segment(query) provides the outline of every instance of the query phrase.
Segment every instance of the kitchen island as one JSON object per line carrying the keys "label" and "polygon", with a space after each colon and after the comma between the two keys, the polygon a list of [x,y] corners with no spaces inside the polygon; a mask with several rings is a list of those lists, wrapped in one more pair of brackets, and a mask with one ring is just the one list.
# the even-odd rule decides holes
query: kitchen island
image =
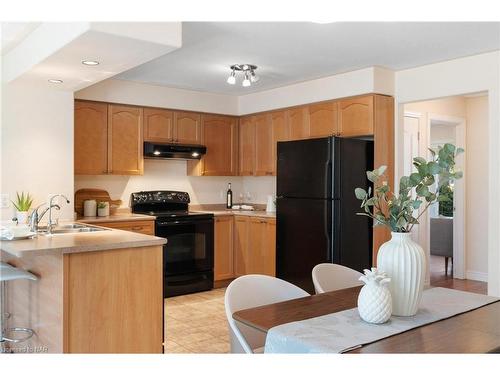
{"label": "kitchen island", "polygon": [[85,353],[163,353],[163,280],[162,247],[167,239],[136,233],[113,229],[106,230],[86,233],[62,233],[49,236],[39,235],[35,238],[15,241],[0,241],[0,260],[31,272],[39,277],[39,281],[19,280],[8,282],[7,309],[12,315],[6,322],[8,327],[18,326],[32,328],[36,334],[26,342],[10,345],[14,352]]}

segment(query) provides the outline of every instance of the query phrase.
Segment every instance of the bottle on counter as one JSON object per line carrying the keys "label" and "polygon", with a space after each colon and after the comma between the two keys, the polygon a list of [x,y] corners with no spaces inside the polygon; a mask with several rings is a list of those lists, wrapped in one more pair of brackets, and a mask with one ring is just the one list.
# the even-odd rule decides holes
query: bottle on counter
{"label": "bottle on counter", "polygon": [[228,183],[228,187],[226,201],[226,208],[231,209],[233,204],[233,197],[231,187],[231,183]]}

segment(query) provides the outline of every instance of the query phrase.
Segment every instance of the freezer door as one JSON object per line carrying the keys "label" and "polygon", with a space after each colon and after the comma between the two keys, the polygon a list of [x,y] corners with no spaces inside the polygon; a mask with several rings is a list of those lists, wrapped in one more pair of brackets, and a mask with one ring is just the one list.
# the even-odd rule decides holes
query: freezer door
{"label": "freezer door", "polygon": [[278,198],[277,203],[277,253],[276,270],[277,277],[288,281],[302,288],[310,293],[314,293],[314,289],[311,276],[312,268],[319,263],[332,262],[332,200],[285,198]]}
{"label": "freezer door", "polygon": [[283,142],[278,142],[277,191],[277,195],[287,198],[297,198],[328,199],[332,197],[332,138],[314,139]]}

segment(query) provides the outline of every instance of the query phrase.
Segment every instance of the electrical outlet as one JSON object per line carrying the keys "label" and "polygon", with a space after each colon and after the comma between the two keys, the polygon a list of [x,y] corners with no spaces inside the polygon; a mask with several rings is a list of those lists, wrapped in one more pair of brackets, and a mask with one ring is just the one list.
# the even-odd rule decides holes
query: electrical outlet
{"label": "electrical outlet", "polygon": [[10,198],[9,194],[0,194],[0,208],[9,208],[10,206]]}

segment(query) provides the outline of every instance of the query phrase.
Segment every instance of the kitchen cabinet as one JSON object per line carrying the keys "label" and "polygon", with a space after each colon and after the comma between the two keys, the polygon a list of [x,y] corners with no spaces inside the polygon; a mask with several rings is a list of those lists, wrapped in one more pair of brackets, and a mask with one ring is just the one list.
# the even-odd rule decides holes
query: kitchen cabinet
{"label": "kitchen cabinet", "polygon": [[249,116],[240,118],[239,131],[239,176],[253,176],[255,167],[255,124],[253,116]]}
{"label": "kitchen cabinet", "polygon": [[338,131],[338,102],[327,102],[308,105],[309,119],[309,138],[316,138],[327,137],[333,135],[337,135]]}
{"label": "kitchen cabinet", "polygon": [[143,116],[143,109],[139,107],[112,104],[108,106],[108,173],[119,175],[139,175],[143,174],[143,165],[144,161],[143,154],[142,122]]}
{"label": "kitchen cabinet", "polygon": [[374,96],[372,95],[365,96],[348,99],[343,99],[339,101],[339,118],[338,131],[341,136],[349,137],[373,135],[374,131]]}
{"label": "kitchen cabinet", "polygon": [[282,141],[288,141],[290,138],[289,133],[289,129],[287,124],[286,115],[286,111],[275,111],[277,112],[272,112],[270,117],[271,119],[272,156],[273,164],[272,169],[273,175],[276,175],[277,167],[277,142]]}
{"label": "kitchen cabinet", "polygon": [[136,175],[143,174],[143,110],[139,107],[80,101],[75,101],[74,142],[75,156],[74,154],[75,174],[95,174]]}
{"label": "kitchen cabinet", "polygon": [[175,111],[174,116],[175,116],[174,137],[173,142],[183,144],[201,144],[201,116],[199,113],[189,112],[185,112]]}
{"label": "kitchen cabinet", "polygon": [[169,110],[152,108],[144,108],[144,141],[157,142],[173,142],[174,124],[174,112]]}
{"label": "kitchen cabinet", "polygon": [[235,216],[235,240],[234,244],[235,258],[235,277],[247,274],[263,274],[271,276],[275,276],[276,259],[276,251],[275,247],[276,235],[276,220],[273,218],[266,218],[239,216]]}
{"label": "kitchen cabinet", "polygon": [[214,115],[202,114],[201,119],[202,125],[201,142],[207,149],[207,153],[203,156],[201,160],[192,160],[188,161],[187,166],[188,175],[193,176],[233,176],[237,175],[238,139],[238,122],[235,117],[219,115]]}
{"label": "kitchen cabinet", "polygon": [[270,114],[262,114],[253,117],[255,136],[254,135],[255,143],[255,153],[254,176],[269,176],[273,175],[274,169],[273,140],[272,123]]}
{"label": "kitchen cabinet", "polygon": [[214,218],[214,281],[226,280],[234,277],[233,239],[234,235],[234,220],[232,215],[226,216],[218,216]]}
{"label": "kitchen cabinet", "polygon": [[290,140],[296,140],[309,138],[310,134],[309,114],[307,106],[303,106],[294,108],[287,110],[287,121],[289,130],[289,134]]}
{"label": "kitchen cabinet", "polygon": [[81,175],[91,175],[106,174],[108,170],[107,151],[108,151],[107,136],[108,131],[107,127],[108,105],[103,103],[80,101],[76,101],[74,109],[74,173]]}
{"label": "kitchen cabinet", "polygon": [[100,226],[109,228],[130,231],[150,235],[155,235],[155,231],[154,220],[136,220],[132,221],[120,221],[100,222],[96,222],[93,224]]}

